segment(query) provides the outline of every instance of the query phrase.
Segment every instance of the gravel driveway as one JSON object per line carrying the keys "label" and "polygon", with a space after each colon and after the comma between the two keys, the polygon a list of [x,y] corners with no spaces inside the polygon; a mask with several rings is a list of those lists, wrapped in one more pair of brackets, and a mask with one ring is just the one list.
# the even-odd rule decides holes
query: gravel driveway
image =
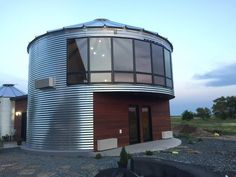
{"label": "gravel driveway", "polygon": [[[117,157],[104,157],[98,160],[91,157],[65,157],[54,155],[42,155],[34,154],[18,149],[13,149],[9,150],[0,151],[0,177],[17,177],[15,176],[23,177],[92,177],[96,175],[99,170],[107,168],[116,167]],[[176,148],[160,152],[156,152],[150,157],[154,158],[178,161],[189,164],[200,166],[208,170],[212,171],[225,177],[226,173],[230,177],[236,177],[236,141],[221,140],[217,139],[203,139],[203,141],[196,142],[195,144],[190,144],[184,140],[182,145]],[[147,156],[144,154],[136,154],[133,156]],[[173,154],[172,151],[177,151],[179,154]]]}
{"label": "gravel driveway", "polygon": [[[220,175],[220,176],[225,177],[226,174],[230,177],[236,177],[236,141],[232,141],[215,139],[207,139],[203,138],[202,141],[198,142],[197,141],[193,144],[189,144],[186,140],[182,140],[182,144],[175,148],[164,151],[159,152],[155,152],[151,157],[156,158],[174,161],[200,166],[208,171],[210,171]],[[178,154],[173,154],[173,151],[178,152]]]}

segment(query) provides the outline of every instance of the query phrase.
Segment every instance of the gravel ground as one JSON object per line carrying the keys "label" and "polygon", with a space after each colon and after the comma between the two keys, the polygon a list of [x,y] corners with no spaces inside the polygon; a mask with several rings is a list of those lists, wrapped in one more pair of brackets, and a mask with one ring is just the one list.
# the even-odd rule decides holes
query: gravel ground
{"label": "gravel ground", "polygon": [[[91,157],[65,157],[53,155],[41,155],[29,153],[18,149],[4,151],[0,151],[0,177],[17,177],[15,176],[23,177],[94,177],[98,172],[100,170],[117,166],[115,162],[119,159],[116,157],[104,157],[98,160]],[[230,177],[236,177],[236,141],[213,139],[202,139],[204,140],[191,144],[184,140],[182,145],[176,148],[164,151],[154,152],[154,155],[150,156],[149,157],[174,161],[200,166],[207,170],[211,171],[218,174],[223,177],[227,174]],[[147,156],[144,154],[136,154],[133,156]],[[179,154],[173,154],[172,151],[177,151]]]}
{"label": "gravel ground", "polygon": [[[154,152],[153,158],[163,159],[168,160],[180,162],[193,165],[199,166],[203,168],[208,171],[210,171],[224,177],[227,175],[230,177],[236,177],[236,141],[223,140],[217,139],[209,139],[203,138],[201,142],[197,140],[197,138],[195,142],[188,143],[190,142],[182,138],[182,144],[175,148],[163,151],[158,152]],[[174,154],[173,151],[178,152],[178,154]],[[142,156],[145,154],[140,154],[137,156]]]}
{"label": "gravel ground", "polygon": [[117,158],[111,157],[104,157],[98,160],[92,157],[67,157],[51,155],[38,155],[26,152],[19,149],[13,149],[15,150],[10,150],[6,152],[0,152],[0,177],[94,177],[100,170],[113,167],[116,167]]}

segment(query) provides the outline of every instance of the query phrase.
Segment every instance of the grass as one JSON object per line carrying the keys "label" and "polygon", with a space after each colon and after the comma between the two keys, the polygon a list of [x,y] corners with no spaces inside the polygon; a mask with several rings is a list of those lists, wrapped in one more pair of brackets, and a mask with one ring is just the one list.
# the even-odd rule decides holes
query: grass
{"label": "grass", "polygon": [[180,116],[173,116],[171,120],[172,126],[173,127],[174,127],[181,124],[187,124],[193,126],[198,127],[210,132],[219,132],[224,135],[236,135],[236,119],[229,119],[225,120],[217,119],[212,119],[205,120],[198,118],[194,118],[194,119],[189,121],[183,120],[182,120]]}

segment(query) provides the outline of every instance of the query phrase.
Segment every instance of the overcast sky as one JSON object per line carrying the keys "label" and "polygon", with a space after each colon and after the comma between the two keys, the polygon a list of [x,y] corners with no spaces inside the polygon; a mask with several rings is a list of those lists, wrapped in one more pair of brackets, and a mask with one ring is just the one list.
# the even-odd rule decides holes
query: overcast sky
{"label": "overcast sky", "polygon": [[7,83],[13,83],[20,89],[27,93],[28,63],[28,54],[26,49],[29,42],[37,36],[45,33],[46,31],[93,20],[97,18],[105,18],[122,23],[144,28],[148,30],[157,32],[168,39],[174,45],[174,50],[172,55],[173,63],[174,81],[176,98],[171,101],[171,114],[176,115],[182,113],[186,108],[193,111],[198,107],[211,107],[213,99],[221,96],[236,95],[236,6],[236,0],[178,0],[174,1],[152,0],[139,1],[137,0],[121,0],[117,1],[109,0],[91,1],[68,0],[0,0],[0,20],[1,24],[0,31],[0,84]]}

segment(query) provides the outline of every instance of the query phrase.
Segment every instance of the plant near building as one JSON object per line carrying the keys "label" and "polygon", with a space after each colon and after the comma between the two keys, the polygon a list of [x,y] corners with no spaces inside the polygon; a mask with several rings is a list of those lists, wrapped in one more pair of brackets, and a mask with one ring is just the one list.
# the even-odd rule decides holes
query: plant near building
{"label": "plant near building", "polygon": [[116,163],[118,163],[118,167],[121,168],[127,168],[128,162],[128,157],[129,157],[127,152],[126,151],[124,147],[122,147],[122,149],[120,153],[120,160]]}
{"label": "plant near building", "polygon": [[23,139],[19,138],[17,140],[17,145],[22,145],[22,140]]}
{"label": "plant near building", "polygon": [[153,154],[153,152],[149,150],[148,150],[144,153],[148,156],[152,156]]}
{"label": "plant near building", "polygon": [[3,147],[4,143],[2,139],[0,137],[0,148]]}
{"label": "plant near building", "polygon": [[95,159],[101,159],[102,157],[102,156],[99,152],[97,155],[96,153]]}
{"label": "plant near building", "polygon": [[129,159],[133,159],[132,155],[129,153],[127,153],[128,159],[129,161]]}
{"label": "plant near building", "polygon": [[182,113],[182,120],[192,120],[194,118],[194,114],[190,111],[186,110]]}

